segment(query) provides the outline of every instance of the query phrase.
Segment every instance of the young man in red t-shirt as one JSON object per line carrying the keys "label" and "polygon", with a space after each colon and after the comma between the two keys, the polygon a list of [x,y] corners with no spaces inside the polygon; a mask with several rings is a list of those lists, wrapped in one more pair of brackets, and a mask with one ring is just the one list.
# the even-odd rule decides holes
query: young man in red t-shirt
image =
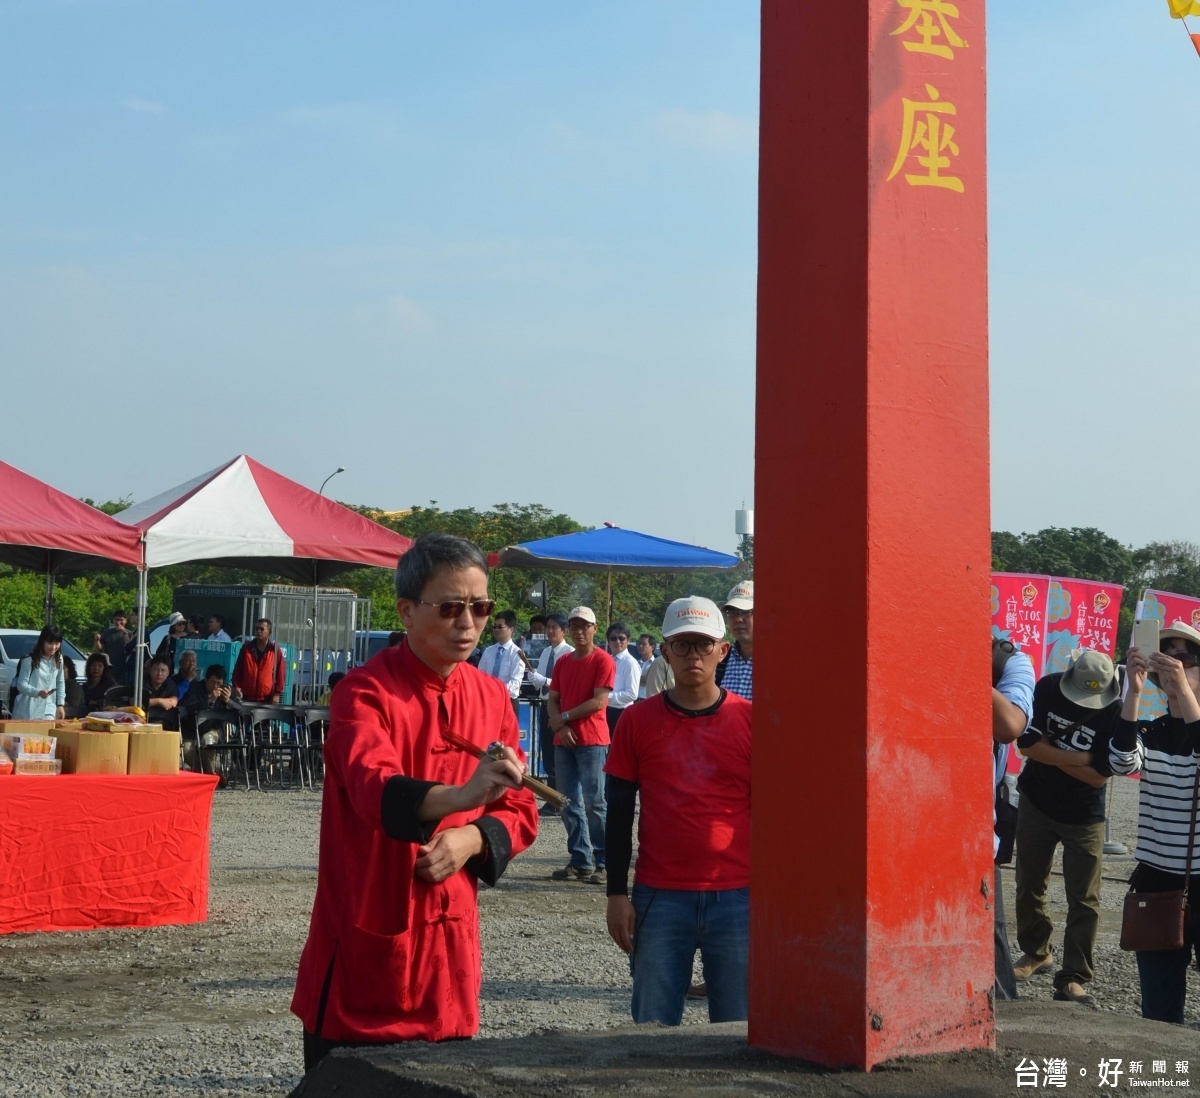
{"label": "young man in red t-shirt", "polygon": [[[746,1019],[749,910],[751,703],[715,684],[716,667],[728,652],[721,612],[710,599],[691,597],[672,601],[664,618],[662,651],[675,676],[675,687],[626,709],[605,768],[609,777],[606,843],[609,869],[607,921],[609,934],[630,957],[633,985],[631,1009],[634,1021],[680,1025],[696,949],[701,950],[711,1022]],[[636,801],[641,798],[638,857],[631,901],[626,892]]]}
{"label": "young man in red t-shirt", "polygon": [[586,881],[597,885],[607,882],[605,848],[606,805],[604,765],[609,750],[610,736],[605,711],[615,681],[616,667],[611,655],[595,647],[596,616],[588,606],[578,606],[568,613],[568,631],[575,650],[555,662],[547,702],[549,721],[554,731],[556,788],[571,800],[563,812],[570,858],[567,866],[553,872],[552,879]]}

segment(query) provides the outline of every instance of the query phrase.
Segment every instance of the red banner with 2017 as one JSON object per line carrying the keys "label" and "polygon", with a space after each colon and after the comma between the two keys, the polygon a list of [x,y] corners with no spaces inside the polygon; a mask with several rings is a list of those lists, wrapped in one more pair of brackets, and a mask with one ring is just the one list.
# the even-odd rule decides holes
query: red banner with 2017
{"label": "red banner with 2017", "polygon": [[991,574],[992,635],[1013,641],[1032,660],[1036,677],[1067,669],[1071,652],[1083,648],[1095,649],[1113,657],[1116,650],[1118,623],[1123,587],[1117,584],[1090,580],[1000,572]]}

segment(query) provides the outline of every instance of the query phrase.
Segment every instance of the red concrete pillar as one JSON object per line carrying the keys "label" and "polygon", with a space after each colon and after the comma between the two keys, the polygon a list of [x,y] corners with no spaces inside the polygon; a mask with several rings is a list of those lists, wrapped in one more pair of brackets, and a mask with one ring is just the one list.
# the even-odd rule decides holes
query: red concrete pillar
{"label": "red concrete pillar", "polygon": [[991,908],[989,621],[989,481],[987,371],[984,2],[976,0],[763,0],[757,425],[755,723],[750,1043],[828,1065],[870,1067],[893,1056],[993,1046]]}

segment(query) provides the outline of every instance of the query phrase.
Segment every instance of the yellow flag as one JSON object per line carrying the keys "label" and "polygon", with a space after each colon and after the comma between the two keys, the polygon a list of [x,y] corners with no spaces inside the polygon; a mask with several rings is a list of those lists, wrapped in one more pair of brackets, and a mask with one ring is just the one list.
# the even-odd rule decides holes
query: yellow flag
{"label": "yellow flag", "polygon": [[1184,17],[1193,15],[1200,16],[1200,0],[1167,0],[1170,12],[1172,18],[1180,19]]}

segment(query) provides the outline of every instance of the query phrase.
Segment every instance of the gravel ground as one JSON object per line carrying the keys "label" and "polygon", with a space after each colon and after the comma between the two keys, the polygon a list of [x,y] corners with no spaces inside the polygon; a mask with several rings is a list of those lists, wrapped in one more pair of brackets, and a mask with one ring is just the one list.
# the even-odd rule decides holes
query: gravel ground
{"label": "gravel ground", "polygon": [[[287,1011],[298,955],[304,940],[315,881],[319,794],[277,791],[265,792],[221,791],[214,803],[209,922],[197,926],[0,936],[0,1096],[116,1095],[122,1092],[139,1096],[285,1094],[300,1080],[300,1025]],[[564,831],[558,820],[547,820],[534,847],[514,863],[500,888],[481,892],[485,948],[482,1033],[491,1036],[521,1036],[545,1027],[591,1030],[627,1024],[629,976],[625,958],[606,937],[602,887],[550,882],[549,872],[566,862]],[[1121,901],[1132,858],[1111,857],[1106,864],[1104,910],[1093,991],[1102,1010],[1138,1015],[1137,975],[1133,957],[1117,949]],[[1136,830],[1136,783],[1120,779],[1114,791],[1113,837],[1132,846]],[[1057,928],[1066,916],[1060,876],[1051,884],[1051,907]],[[1050,977],[1037,977],[1022,992],[1032,998],[1050,998]],[[1200,979],[1190,979],[1189,1016],[1200,1016]],[[706,1021],[703,1004],[688,1004],[686,1023]],[[1012,876],[1005,872],[1006,901],[1012,925]]]}

